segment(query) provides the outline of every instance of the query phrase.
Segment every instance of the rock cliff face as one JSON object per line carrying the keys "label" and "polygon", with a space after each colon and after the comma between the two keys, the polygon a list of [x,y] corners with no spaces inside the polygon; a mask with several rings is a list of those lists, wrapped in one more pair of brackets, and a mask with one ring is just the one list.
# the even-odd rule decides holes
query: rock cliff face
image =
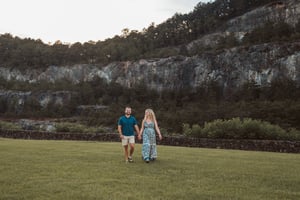
{"label": "rock cliff face", "polygon": [[241,16],[232,19],[227,22],[223,31],[216,32],[211,34],[205,35],[197,40],[194,41],[187,45],[187,49],[190,50],[195,46],[207,47],[212,48],[217,45],[220,38],[228,35],[232,32],[239,41],[243,38],[245,34],[260,26],[262,26],[267,22],[277,22],[282,21],[294,27],[298,22],[300,18],[300,2],[297,0],[287,0],[285,1],[274,1],[274,2],[253,10]]}
{"label": "rock cliff face", "polygon": [[260,26],[269,21],[283,21],[291,25],[297,25],[300,14],[300,2],[297,0],[287,0],[283,1],[275,1],[257,9],[251,11],[241,16],[235,18],[227,22],[227,31],[232,32],[247,32],[253,30],[254,27]]}
{"label": "rock cliff face", "polygon": [[[131,87],[137,84],[144,83],[147,87],[158,90],[190,87],[194,88],[205,84],[211,81],[217,81],[223,88],[236,87],[248,81],[253,81],[259,85],[267,85],[274,79],[280,77],[285,77],[297,81],[300,85],[300,42],[293,43],[274,44],[265,44],[248,47],[238,47],[224,50],[219,52],[207,53],[191,57],[178,56],[166,58],[147,60],[140,60],[133,62],[115,62],[103,67],[98,67],[91,65],[61,66],[49,66],[45,71],[37,70],[19,71],[15,69],[10,69],[0,66],[0,76],[7,80],[15,80],[32,82],[45,81],[54,82],[63,79],[69,80],[75,83],[91,80],[95,77],[100,77],[109,82],[115,82],[127,87]],[[278,1],[252,11],[229,21],[225,31],[207,35],[187,45],[188,49],[196,45],[214,45],[217,38],[231,32],[240,38],[247,32],[260,25],[267,20],[271,20],[275,21],[283,19],[290,24],[295,25],[300,17],[300,2],[294,0],[289,1]]]}
{"label": "rock cliff face", "polygon": [[86,81],[91,80],[95,77],[100,77],[104,79],[108,82],[115,82],[127,87],[131,87],[137,84],[143,83],[150,88],[158,90],[167,89],[177,89],[187,87],[195,88],[214,80],[225,87],[236,87],[250,81],[252,81],[259,85],[267,86],[273,79],[280,77],[286,77],[300,83],[300,42],[296,43],[276,44],[266,44],[247,47],[241,47],[229,49],[216,53],[205,53],[201,55],[190,57],[179,56],[159,59],[147,60],[141,60],[134,62],[119,62],[111,63],[101,68],[91,65],[63,66],[65,67],[51,66],[44,71],[38,70],[30,70],[23,72],[0,67],[0,71],[1,77],[10,80],[16,80],[33,82],[44,81],[54,82],[63,79],[71,81],[75,83],[82,81]]}
{"label": "rock cliff face", "polygon": [[24,92],[20,91],[4,90],[0,90],[0,99],[3,101],[9,102],[12,106],[13,103],[15,110],[15,112],[18,113],[22,112],[23,108],[25,102],[31,101],[35,101],[38,102],[41,107],[47,107],[49,103],[52,103],[56,105],[63,105],[67,102],[70,102],[71,98],[71,97],[76,95],[76,93],[67,91],[59,91],[53,92],[49,91],[31,92],[32,91]]}

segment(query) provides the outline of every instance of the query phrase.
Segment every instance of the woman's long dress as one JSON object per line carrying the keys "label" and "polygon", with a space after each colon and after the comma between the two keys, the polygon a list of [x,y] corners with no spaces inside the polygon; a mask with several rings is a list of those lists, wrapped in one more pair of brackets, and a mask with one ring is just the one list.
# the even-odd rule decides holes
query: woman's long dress
{"label": "woman's long dress", "polygon": [[154,127],[154,123],[152,122],[149,123],[145,122],[144,121],[143,139],[142,152],[142,156],[144,160],[153,160],[157,158],[156,140],[155,130]]}

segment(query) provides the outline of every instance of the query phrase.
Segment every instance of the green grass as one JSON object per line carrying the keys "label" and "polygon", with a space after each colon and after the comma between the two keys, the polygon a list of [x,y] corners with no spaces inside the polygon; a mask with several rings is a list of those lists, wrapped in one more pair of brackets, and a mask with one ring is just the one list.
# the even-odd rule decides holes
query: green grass
{"label": "green grass", "polygon": [[141,145],[137,144],[133,163],[125,164],[123,160],[123,153],[120,143],[65,141],[15,140],[0,138],[0,199],[19,200],[23,199],[34,200],[49,199],[53,200],[100,199],[173,199],[247,199],[252,200],[273,199],[300,199],[300,154],[292,154],[246,151],[195,148],[174,147],[168,146],[158,146],[159,159],[148,165],[141,160]]}

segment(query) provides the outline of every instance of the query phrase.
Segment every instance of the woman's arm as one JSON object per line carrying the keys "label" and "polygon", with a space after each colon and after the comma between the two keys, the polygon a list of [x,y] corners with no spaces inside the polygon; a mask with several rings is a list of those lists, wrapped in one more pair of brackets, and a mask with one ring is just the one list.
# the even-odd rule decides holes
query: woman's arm
{"label": "woman's arm", "polygon": [[142,133],[143,135],[144,125],[144,119],[142,122],[140,131],[138,135],[138,139],[141,139]]}
{"label": "woman's arm", "polygon": [[158,135],[160,140],[162,139],[162,136],[159,128],[156,120],[154,121],[155,127],[155,129]]}

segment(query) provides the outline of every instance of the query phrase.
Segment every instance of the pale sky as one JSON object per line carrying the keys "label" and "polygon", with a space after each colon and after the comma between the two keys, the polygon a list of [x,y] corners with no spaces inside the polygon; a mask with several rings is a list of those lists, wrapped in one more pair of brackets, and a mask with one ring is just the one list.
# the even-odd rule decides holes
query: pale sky
{"label": "pale sky", "polygon": [[21,38],[41,39],[45,43],[53,43],[58,40],[68,43],[95,41],[104,41],[105,39],[112,38],[116,35],[121,35],[124,28],[140,31],[144,28],[148,28],[153,21],[157,25],[163,22],[177,13],[185,14],[191,12],[199,2],[211,2],[211,0],[0,0],[0,34],[8,33]]}

